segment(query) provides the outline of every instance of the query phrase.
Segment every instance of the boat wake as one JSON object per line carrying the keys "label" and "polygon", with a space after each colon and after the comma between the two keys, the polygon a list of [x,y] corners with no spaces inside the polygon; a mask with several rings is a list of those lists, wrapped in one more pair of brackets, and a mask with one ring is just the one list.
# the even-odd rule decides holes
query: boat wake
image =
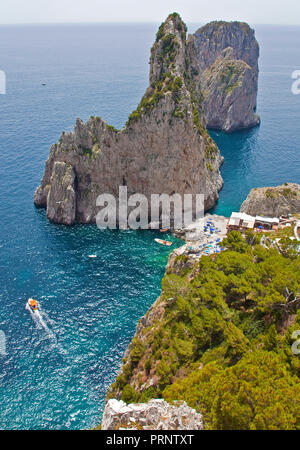
{"label": "boat wake", "polygon": [[27,302],[26,306],[26,310],[28,310],[29,311],[32,318],[36,325],[36,326],[39,330],[43,330],[46,332],[46,336],[48,337],[51,342],[51,349],[54,348],[58,348],[64,353],[66,353],[64,349],[62,348],[61,344],[58,343],[57,338],[54,332],[49,328],[48,324],[52,326],[55,322],[51,319],[49,317],[47,313],[43,311],[39,310],[37,310],[33,312]]}
{"label": "boat wake", "polygon": [[40,316],[44,323],[46,322],[50,325],[54,325],[55,323],[55,321],[50,318],[47,313],[41,310],[38,311],[38,312]]}

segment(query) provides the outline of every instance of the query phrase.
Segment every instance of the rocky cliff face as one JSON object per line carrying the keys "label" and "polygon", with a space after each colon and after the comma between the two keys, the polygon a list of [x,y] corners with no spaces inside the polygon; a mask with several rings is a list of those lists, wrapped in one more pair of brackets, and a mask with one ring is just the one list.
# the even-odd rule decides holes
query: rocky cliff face
{"label": "rocky cliff face", "polygon": [[193,409],[189,407],[183,402],[176,405],[171,405],[161,399],[153,399],[147,403],[131,404],[127,405],[122,401],[113,399],[108,401],[105,407],[101,427],[102,430],[117,430],[124,429],[147,430],[198,430],[203,428],[202,420],[202,416]]}
{"label": "rocky cliff face", "polygon": [[[63,133],[58,143],[52,146],[41,183],[35,192],[34,201],[37,206],[47,208],[47,217],[54,222],[71,224],[75,222],[93,223],[99,210],[96,206],[96,199],[100,193],[108,193],[118,197],[119,186],[127,185],[128,195],[138,192],[147,196],[163,193],[196,194],[203,193],[205,197],[205,208],[209,210],[215,203],[223,183],[219,170],[222,160],[218,148],[205,129],[201,103],[202,99],[199,84],[193,81],[196,73],[200,73],[194,46],[186,41],[186,27],[177,13],[169,16],[159,29],[156,40],[151,51],[150,66],[150,84],[137,109],[131,114],[125,127],[120,131],[116,130],[101,119],[92,117],[85,123],[77,119],[74,132]],[[68,179],[64,179],[63,170],[68,171]]]}
{"label": "rocky cliff face", "polygon": [[258,81],[258,67],[259,47],[253,31],[246,23],[236,22],[225,22],[221,21],[210,23],[199,29],[190,39],[196,48],[198,62],[200,69],[201,86],[203,95],[203,108],[208,128],[221,130],[229,132],[244,128],[248,128],[259,124],[259,116],[255,113]]}
{"label": "rocky cliff face", "polygon": [[293,183],[287,183],[283,185],[275,187],[268,187],[252,189],[246,200],[244,202],[241,207],[241,211],[254,216],[256,215],[260,215],[272,217],[279,217],[282,215],[300,213],[300,185]]}
{"label": "rocky cliff face", "polygon": [[76,204],[75,187],[75,174],[72,166],[63,162],[54,162],[47,200],[47,215],[50,220],[67,225],[71,225],[75,219]]}

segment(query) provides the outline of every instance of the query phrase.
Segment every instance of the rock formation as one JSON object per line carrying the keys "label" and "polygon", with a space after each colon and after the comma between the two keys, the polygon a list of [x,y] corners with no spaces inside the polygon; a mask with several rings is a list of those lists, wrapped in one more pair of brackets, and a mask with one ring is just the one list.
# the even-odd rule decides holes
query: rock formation
{"label": "rock formation", "polygon": [[241,211],[253,216],[258,215],[273,217],[279,217],[282,215],[300,213],[300,185],[293,183],[285,183],[284,185],[273,187],[267,187],[252,189],[247,198],[243,203],[241,207]]}
{"label": "rock formation", "polygon": [[[96,199],[100,193],[108,193],[118,197],[120,185],[127,185],[128,195],[139,193],[146,195],[149,200],[150,194],[205,194],[205,209],[211,208],[218,199],[218,193],[223,183],[219,170],[222,158],[216,145],[205,128],[201,105],[201,94],[200,85],[193,82],[194,73],[199,69],[194,46],[186,41],[186,26],[175,12],[160,26],[156,39],[151,51],[150,66],[150,84],[137,109],[131,114],[125,127],[119,132],[98,117],[92,117],[85,123],[77,119],[74,133],[63,133],[58,143],[52,146],[41,183],[35,193],[34,200],[36,206],[47,208],[47,216],[53,221],[61,223],[93,223],[99,210],[96,206]],[[75,199],[70,198],[69,185],[65,181],[62,185],[54,172],[57,161],[64,163],[74,171],[75,177],[74,185]]]}
{"label": "rock formation", "polygon": [[201,87],[203,95],[203,108],[208,128],[221,130],[229,132],[244,128],[248,128],[259,124],[259,116],[255,113],[258,81],[258,65],[259,47],[254,35],[254,31],[245,23],[216,21],[208,24],[198,30],[190,39],[196,47],[198,63],[200,70]]}
{"label": "rock formation", "polygon": [[55,162],[53,168],[49,189],[47,201],[47,217],[52,221],[68,225],[71,225],[75,219],[76,200],[75,193],[75,174],[72,166],[62,162]]}
{"label": "rock formation", "polygon": [[147,403],[133,404],[126,405],[123,401],[113,399],[108,401],[105,407],[101,427],[102,430],[118,430],[122,429],[149,430],[199,430],[203,428],[202,420],[202,416],[193,409],[189,407],[183,402],[176,405],[171,405],[161,399],[153,399]]}
{"label": "rock formation", "polygon": [[[209,135],[205,126],[229,132],[257,125],[260,120],[255,113],[258,75],[258,46],[252,29],[245,23],[213,22],[200,29],[186,40],[186,27],[177,13],[172,13],[159,28],[154,45],[151,50],[149,86],[136,110],[131,113],[125,126],[120,132],[98,117],[92,117],[85,123],[77,119],[74,132],[63,133],[58,143],[52,146],[41,183],[34,195],[35,206],[47,208],[47,217],[54,222],[70,224],[75,222],[94,223],[99,209],[95,201],[100,194],[111,194],[118,199],[119,186],[127,186],[128,196],[135,193],[144,194],[149,200],[151,194],[204,194],[206,211],[215,205],[223,183],[219,170],[222,158],[216,145]],[[65,163],[74,175],[74,181],[60,183],[55,167],[56,162]]]}

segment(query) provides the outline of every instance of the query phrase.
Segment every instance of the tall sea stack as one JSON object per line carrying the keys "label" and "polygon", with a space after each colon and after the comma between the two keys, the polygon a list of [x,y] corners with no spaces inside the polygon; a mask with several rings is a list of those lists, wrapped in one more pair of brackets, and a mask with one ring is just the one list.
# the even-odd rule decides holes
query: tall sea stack
{"label": "tall sea stack", "polygon": [[240,22],[232,22],[216,21],[208,24],[198,30],[190,39],[196,48],[198,62],[200,69],[201,86],[203,95],[203,106],[207,127],[229,132],[258,125],[260,121],[259,117],[256,113],[256,106],[258,82],[258,67],[259,47],[255,37],[254,30],[250,28],[248,24]]}
{"label": "tall sea stack", "polygon": [[75,222],[86,223],[94,223],[99,209],[96,205],[96,198],[103,193],[108,193],[118,197],[120,185],[127,185],[128,195],[135,193],[144,194],[149,199],[151,194],[205,194],[205,209],[211,208],[218,199],[218,192],[223,184],[219,169],[223,159],[216,145],[207,132],[201,106],[202,98],[200,84],[194,82],[195,73],[199,73],[198,63],[194,47],[186,41],[186,26],[178,14],[174,13],[160,26],[155,42],[151,50],[150,65],[150,84],[136,110],[130,114],[127,124],[121,131],[116,130],[98,117],[92,117],[85,123],[77,119],[74,133],[63,133],[58,143],[52,146],[41,183],[34,194],[34,201],[37,206],[47,208],[47,216],[52,222],[71,224]]}
{"label": "tall sea stack", "polygon": [[101,193],[111,194],[118,198],[119,186],[127,186],[128,196],[135,193],[144,194],[149,200],[151,194],[204,194],[206,210],[214,206],[223,183],[219,169],[223,159],[215,143],[208,134],[206,127],[218,129],[229,132],[259,124],[259,119],[255,112],[258,74],[258,46],[253,32],[247,24],[236,22],[211,22],[186,39],[186,26],[177,13],[172,13],[159,28],[151,51],[149,85],[136,110],[131,113],[124,128],[120,132],[99,117],[92,117],[85,123],[77,119],[74,132],[63,133],[58,143],[51,147],[41,184],[35,192],[34,199],[36,206],[46,208],[48,220],[69,225],[76,223],[94,223],[99,209],[96,205],[96,199]]}

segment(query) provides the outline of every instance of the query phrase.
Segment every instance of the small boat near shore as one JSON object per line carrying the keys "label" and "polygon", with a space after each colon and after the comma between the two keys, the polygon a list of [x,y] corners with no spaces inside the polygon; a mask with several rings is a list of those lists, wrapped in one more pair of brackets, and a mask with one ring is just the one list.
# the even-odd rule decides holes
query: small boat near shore
{"label": "small boat near shore", "polygon": [[156,238],[155,241],[156,242],[162,245],[167,246],[172,246],[172,242],[159,239]]}

